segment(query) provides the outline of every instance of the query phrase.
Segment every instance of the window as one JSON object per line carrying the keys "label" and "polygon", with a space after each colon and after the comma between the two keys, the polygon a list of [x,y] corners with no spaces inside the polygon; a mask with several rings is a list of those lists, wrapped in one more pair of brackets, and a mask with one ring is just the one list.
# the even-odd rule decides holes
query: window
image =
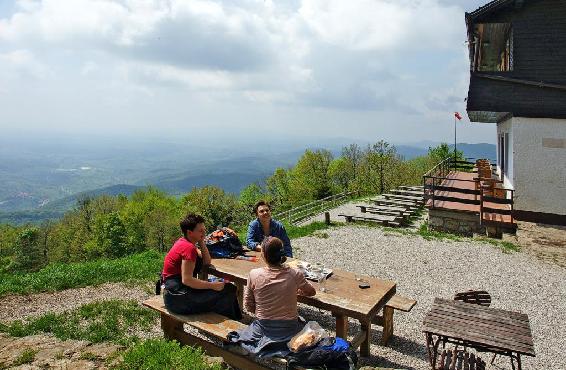
{"label": "window", "polygon": [[513,36],[511,24],[507,23],[483,23],[481,24],[476,24],[474,28],[474,57],[473,70],[480,72],[513,71]]}

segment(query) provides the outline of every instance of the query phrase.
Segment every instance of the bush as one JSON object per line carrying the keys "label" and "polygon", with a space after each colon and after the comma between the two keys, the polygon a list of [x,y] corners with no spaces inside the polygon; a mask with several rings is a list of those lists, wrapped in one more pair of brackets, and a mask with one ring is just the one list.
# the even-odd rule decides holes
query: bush
{"label": "bush", "polygon": [[149,370],[174,369],[181,370],[185,369],[190,370],[219,370],[223,368],[218,364],[211,365],[206,362],[202,351],[188,346],[180,346],[178,342],[161,339],[149,339],[135,345],[124,354],[122,362],[116,366],[117,369],[128,370],[140,369]]}

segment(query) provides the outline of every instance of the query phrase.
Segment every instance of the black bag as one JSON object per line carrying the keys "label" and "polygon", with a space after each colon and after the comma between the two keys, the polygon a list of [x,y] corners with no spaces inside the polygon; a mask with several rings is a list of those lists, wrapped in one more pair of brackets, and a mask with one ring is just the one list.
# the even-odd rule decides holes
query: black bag
{"label": "black bag", "polygon": [[297,367],[303,367],[307,366],[311,369],[344,370],[349,370],[354,369],[358,359],[355,351],[349,346],[348,350],[340,351],[332,350],[331,348],[335,338],[325,338],[315,346],[296,353],[292,353],[287,356],[288,363],[287,365],[288,369],[293,369]]}
{"label": "black bag", "polygon": [[234,258],[235,256],[244,254],[243,246],[239,239],[237,234],[231,228],[224,227],[211,233],[205,238],[205,242],[212,258]]}

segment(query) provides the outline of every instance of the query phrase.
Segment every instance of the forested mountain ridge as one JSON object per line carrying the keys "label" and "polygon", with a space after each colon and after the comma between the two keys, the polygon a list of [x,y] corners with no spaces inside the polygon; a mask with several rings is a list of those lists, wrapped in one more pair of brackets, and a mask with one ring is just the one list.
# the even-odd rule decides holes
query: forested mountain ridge
{"label": "forested mountain ridge", "polygon": [[[102,195],[122,195],[129,196],[138,190],[150,185],[168,194],[178,196],[185,194],[195,187],[210,185],[218,187],[229,193],[239,194],[247,185],[254,183],[263,183],[273,172],[276,168],[289,168],[301,155],[304,151],[293,151],[270,156],[266,158],[260,155],[232,156],[223,155],[223,158],[202,158],[190,161],[186,168],[177,168],[171,163],[164,160],[146,160],[145,156],[136,162],[132,159],[112,160],[106,157],[88,160],[80,156],[72,160],[64,159],[58,164],[48,157],[38,159],[34,164],[42,168],[34,172],[34,166],[29,159],[23,162],[32,168],[17,171],[14,162],[8,161],[0,165],[0,177],[7,178],[0,187],[5,189],[0,195],[12,190],[10,195],[0,199],[0,223],[8,223],[21,224],[29,222],[36,223],[44,220],[60,218],[65,212],[73,208],[79,199],[96,197]],[[495,158],[495,146],[491,144],[470,144],[460,143],[457,148],[463,151],[465,156]],[[427,149],[416,146],[399,145],[395,147],[396,155],[406,160],[427,154]],[[97,186],[97,185],[124,179],[129,182]],[[18,179],[25,176],[30,171],[34,173],[30,177],[18,184]],[[78,165],[80,163],[93,164],[104,164],[99,167]],[[72,189],[82,187],[89,189],[73,193]],[[56,166],[50,173],[42,166]],[[130,167],[139,162],[143,163],[134,170]],[[339,154],[339,150],[331,150],[330,155]],[[56,196],[62,192],[60,188],[70,195]],[[23,189],[14,193],[13,188]],[[114,170],[111,165],[119,165]],[[141,174],[146,174],[146,178],[141,178]],[[16,172],[14,177],[11,172]]]}

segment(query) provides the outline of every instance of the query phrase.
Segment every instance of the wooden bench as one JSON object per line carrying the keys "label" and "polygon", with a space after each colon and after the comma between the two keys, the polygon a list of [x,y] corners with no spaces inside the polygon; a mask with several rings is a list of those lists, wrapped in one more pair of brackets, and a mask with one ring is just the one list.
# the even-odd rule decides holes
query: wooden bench
{"label": "wooden bench", "polygon": [[162,296],[155,296],[143,302],[143,305],[159,312],[161,317],[161,325],[166,339],[175,340],[182,344],[201,347],[208,354],[212,356],[219,356],[223,357],[225,362],[237,368],[255,370],[263,370],[270,369],[254,361],[252,357],[233,352],[228,349],[196,336],[185,331],[182,324],[188,325],[213,338],[220,341],[224,344],[228,343],[226,336],[229,332],[245,328],[247,325],[238,321],[232,320],[215,313],[209,313],[190,315],[181,315],[169,312],[164,305]]}
{"label": "wooden bench", "polygon": [[373,319],[372,323],[383,327],[383,332],[380,344],[386,346],[393,333],[393,316],[394,310],[399,310],[405,312],[409,312],[415,306],[417,302],[416,300],[401,296],[396,294],[387,302],[383,310],[383,315],[378,315]]}
{"label": "wooden bench", "polygon": [[401,224],[402,218],[400,217],[390,216],[395,218],[393,220],[373,217],[368,217],[352,215],[340,214],[337,216],[341,217],[345,217],[346,222],[351,223],[349,222],[360,221],[366,221],[377,222],[382,224],[385,226],[399,227]]}

